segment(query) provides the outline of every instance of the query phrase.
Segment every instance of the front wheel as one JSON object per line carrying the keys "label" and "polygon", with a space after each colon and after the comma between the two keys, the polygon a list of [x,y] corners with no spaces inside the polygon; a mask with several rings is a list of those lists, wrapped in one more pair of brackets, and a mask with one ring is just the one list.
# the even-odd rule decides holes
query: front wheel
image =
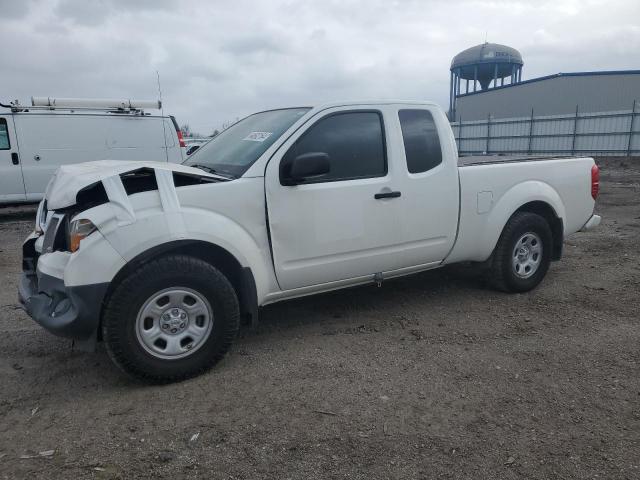
{"label": "front wheel", "polygon": [[134,377],[153,382],[166,382],[182,380],[205,371],[221,359],[229,348],[239,328],[239,307],[234,288],[220,271],[202,260],[182,255],[173,255],[154,260],[141,266],[130,274],[116,287],[106,303],[102,323],[103,337],[110,357],[123,370]]}
{"label": "front wheel", "polygon": [[539,215],[528,212],[517,212],[511,218],[503,230],[493,255],[493,259],[490,274],[493,285],[500,290],[508,292],[524,292],[533,289],[542,281],[549,267],[552,253],[552,232],[546,220]]}

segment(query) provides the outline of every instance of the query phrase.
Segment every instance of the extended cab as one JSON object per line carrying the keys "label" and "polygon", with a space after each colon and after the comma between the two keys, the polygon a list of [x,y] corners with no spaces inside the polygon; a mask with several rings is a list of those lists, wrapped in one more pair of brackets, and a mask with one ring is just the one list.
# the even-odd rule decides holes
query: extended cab
{"label": "extended cab", "polygon": [[484,262],[496,287],[507,292],[527,292],[544,278],[550,262],[561,258],[564,237],[599,224],[600,217],[592,214],[598,191],[598,169],[592,158],[556,158],[470,157],[458,159],[455,141],[445,114],[434,103],[383,102],[344,104],[265,111],[248,116],[205,144],[183,164],[104,161],[61,167],[49,185],[38,212],[35,230],[24,243],[24,268],[19,295],[28,313],[48,331],[91,345],[103,339],[113,360],[126,372],[155,382],[177,380],[206,370],[224,355],[236,334],[241,316],[257,320],[258,307],[277,301],[391,278],[463,261]]}

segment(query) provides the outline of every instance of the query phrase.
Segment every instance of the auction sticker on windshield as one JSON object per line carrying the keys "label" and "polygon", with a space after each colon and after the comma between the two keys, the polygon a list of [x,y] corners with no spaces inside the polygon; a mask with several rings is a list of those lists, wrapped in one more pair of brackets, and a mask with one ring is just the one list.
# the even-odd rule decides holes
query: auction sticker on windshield
{"label": "auction sticker on windshield", "polygon": [[259,132],[252,132],[247,135],[243,140],[248,141],[262,142],[266,140],[268,137],[272,135],[272,132],[261,132],[257,131]]}

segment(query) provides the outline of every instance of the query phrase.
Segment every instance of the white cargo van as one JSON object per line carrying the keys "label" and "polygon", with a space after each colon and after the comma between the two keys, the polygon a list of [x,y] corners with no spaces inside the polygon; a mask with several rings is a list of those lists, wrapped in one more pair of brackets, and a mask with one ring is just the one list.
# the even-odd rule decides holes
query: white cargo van
{"label": "white cargo van", "polygon": [[140,102],[124,100],[56,99],[46,98],[32,98],[32,107],[21,106],[17,103],[5,104],[0,103],[0,112],[0,204],[35,202],[42,199],[47,183],[59,166],[96,160],[162,160],[179,164],[186,156],[182,136],[173,117],[146,113],[145,109],[160,108],[160,102]]}

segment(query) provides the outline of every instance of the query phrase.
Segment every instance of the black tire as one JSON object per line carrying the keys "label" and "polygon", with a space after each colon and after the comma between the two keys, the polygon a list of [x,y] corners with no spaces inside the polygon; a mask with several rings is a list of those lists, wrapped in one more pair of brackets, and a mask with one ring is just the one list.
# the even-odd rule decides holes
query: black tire
{"label": "black tire", "polygon": [[[507,292],[525,292],[533,289],[540,283],[546,274],[550,264],[553,246],[552,233],[549,225],[545,219],[539,215],[528,212],[517,212],[510,219],[504,228],[494,251],[490,272],[490,280],[493,286],[499,290]],[[533,274],[526,279],[518,275],[513,264],[514,251],[516,247],[516,242],[528,233],[533,233],[541,240],[542,248],[539,264]]]}
{"label": "black tire", "polygon": [[[120,282],[108,298],[102,317],[102,334],[109,356],[124,372],[138,379],[154,383],[165,383],[179,381],[199,374],[209,369],[221,359],[231,346],[239,327],[239,306],[235,290],[229,281],[218,269],[199,259],[183,255],[171,255],[143,264]],[[209,335],[196,350],[184,357],[174,359],[158,358],[147,351],[136,333],[136,319],[145,302],[159,291],[173,287],[186,287],[198,293],[209,302],[212,312],[212,324]]]}

